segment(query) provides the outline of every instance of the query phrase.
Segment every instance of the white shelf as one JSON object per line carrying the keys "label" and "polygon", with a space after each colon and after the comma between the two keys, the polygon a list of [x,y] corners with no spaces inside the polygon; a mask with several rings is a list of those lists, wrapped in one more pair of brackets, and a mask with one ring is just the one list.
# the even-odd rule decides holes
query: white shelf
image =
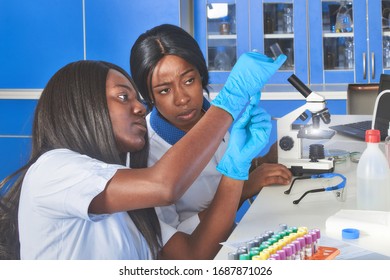
{"label": "white shelf", "polygon": [[222,35],[218,34],[210,34],[209,36],[208,34],[208,39],[213,40],[225,40],[223,39],[235,40],[237,39],[237,35],[235,34]]}
{"label": "white shelf", "polygon": [[273,34],[264,34],[264,39],[294,39],[294,34],[292,33],[285,34],[281,33],[277,33]]}
{"label": "white shelf", "polygon": [[323,35],[324,38],[333,38],[350,37],[354,37],[354,33],[352,32],[335,33],[333,32],[324,32]]}

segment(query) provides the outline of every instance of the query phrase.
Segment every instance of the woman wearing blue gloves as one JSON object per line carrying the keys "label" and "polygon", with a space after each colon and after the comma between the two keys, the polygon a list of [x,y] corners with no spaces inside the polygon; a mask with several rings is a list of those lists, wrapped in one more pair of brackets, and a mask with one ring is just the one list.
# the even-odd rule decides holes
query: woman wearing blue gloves
{"label": "woman wearing blue gloves", "polygon": [[[162,25],[154,28],[141,35],[133,46],[130,61],[132,75],[145,101],[152,110],[147,119],[150,142],[150,153],[148,162],[150,166],[156,162],[176,143],[202,119],[210,104],[203,94],[208,92],[209,77],[205,60],[197,42],[185,31],[179,27],[172,25]],[[188,233],[192,233],[207,210],[214,197],[221,179],[221,173],[215,169],[218,164],[220,171],[236,167],[232,162],[241,158],[240,151],[225,153],[231,135],[227,132],[211,160],[201,174],[183,196],[175,204],[157,208],[158,216],[167,223],[181,231]],[[280,56],[276,61],[258,53],[246,53],[239,58],[220,94],[211,103],[227,111],[236,119],[248,102],[249,98],[259,101],[261,88],[273,74],[284,62],[286,56]],[[289,184],[292,174],[284,165],[264,163],[253,170],[245,184],[241,198],[240,203],[253,196],[259,192],[262,186],[276,184]],[[242,179],[249,171],[245,168],[241,171],[243,175],[236,174],[237,178]],[[232,158],[222,164],[221,160],[224,155]],[[264,146],[259,145],[256,150],[258,155]],[[243,94],[248,98],[242,98]],[[264,143],[269,141],[265,138]]]}
{"label": "woman wearing blue gloves", "polygon": [[[138,94],[130,76],[121,68],[111,63],[85,60],[67,64],[50,79],[42,93],[35,112],[32,142],[32,152],[29,162],[19,170],[2,181],[0,187],[10,189],[0,200],[0,257],[7,259],[131,259],[212,259],[230,232],[246,175],[251,159],[266,142],[270,131],[269,118],[256,104],[258,97],[252,98],[251,105],[245,106],[262,85],[264,81],[259,79],[247,88],[241,85],[235,89],[227,89],[217,98],[224,109],[219,108],[219,104],[212,105],[195,126],[152,166],[147,168],[145,159],[148,155],[148,139],[145,119],[146,109],[139,99]],[[195,231],[190,235],[178,231],[158,219],[153,207],[173,204],[187,190],[213,156],[233,120],[232,115],[236,119],[225,158],[221,160],[220,170],[224,175],[208,211]],[[254,72],[266,67],[278,68],[271,62],[263,63],[257,55],[248,59],[259,62],[250,66]],[[240,105],[224,102],[230,98],[230,94],[234,94]],[[241,74],[237,71],[231,82],[236,83]],[[130,154],[130,168],[125,167],[127,154]],[[236,113],[245,110],[240,119]],[[237,152],[241,156],[236,159]]]}

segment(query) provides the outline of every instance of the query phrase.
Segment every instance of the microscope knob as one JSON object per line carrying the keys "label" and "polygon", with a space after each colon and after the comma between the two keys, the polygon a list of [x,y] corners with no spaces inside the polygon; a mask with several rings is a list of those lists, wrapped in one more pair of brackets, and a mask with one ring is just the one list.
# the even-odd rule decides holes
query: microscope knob
{"label": "microscope knob", "polygon": [[291,150],[293,148],[294,144],[294,139],[289,136],[286,136],[282,137],[279,141],[279,146],[280,146],[282,150],[287,151]]}

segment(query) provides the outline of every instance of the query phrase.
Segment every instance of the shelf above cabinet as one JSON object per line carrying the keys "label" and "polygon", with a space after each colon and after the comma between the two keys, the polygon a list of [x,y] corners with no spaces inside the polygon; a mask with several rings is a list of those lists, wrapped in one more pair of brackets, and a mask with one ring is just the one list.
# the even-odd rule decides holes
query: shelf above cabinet
{"label": "shelf above cabinet", "polygon": [[208,35],[208,39],[213,40],[225,40],[223,39],[235,40],[237,39],[237,35],[235,34],[222,35],[218,34],[210,34],[212,35]]}
{"label": "shelf above cabinet", "polygon": [[273,34],[264,34],[264,39],[294,39],[294,34],[292,33],[287,33],[289,34],[283,33],[275,33]]}
{"label": "shelf above cabinet", "polygon": [[328,38],[335,38],[350,37],[354,37],[354,33],[352,32],[335,33],[333,32],[323,32],[323,37]]}

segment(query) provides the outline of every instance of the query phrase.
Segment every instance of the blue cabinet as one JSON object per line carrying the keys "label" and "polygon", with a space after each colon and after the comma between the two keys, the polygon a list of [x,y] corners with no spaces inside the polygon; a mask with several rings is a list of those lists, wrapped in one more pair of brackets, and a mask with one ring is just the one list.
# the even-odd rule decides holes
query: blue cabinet
{"label": "blue cabinet", "polygon": [[[278,72],[270,80],[269,84],[288,84],[287,79],[293,73],[299,77],[304,83],[313,84],[377,83],[381,73],[390,73],[390,0],[356,0],[352,1],[340,0],[253,0],[249,1],[227,0],[194,0],[194,19],[195,37],[200,45],[208,63],[213,83],[224,83],[230,70],[221,71],[214,66],[214,59],[221,44],[227,48],[233,65],[239,54],[255,49],[269,56],[275,56],[275,50],[279,50],[288,56],[288,60]],[[226,5],[227,14],[216,16],[211,12],[218,5]],[[234,30],[225,35],[217,26],[222,26],[226,21]],[[349,23],[349,27],[340,28],[342,21]]]}
{"label": "blue cabinet", "polygon": [[88,59],[106,60],[120,65],[125,69],[129,70],[129,54],[132,45],[139,35],[154,26],[163,23],[181,24],[180,11],[181,6],[180,0],[168,0],[162,1],[146,0],[142,1],[104,0],[38,0],[34,1],[16,0],[0,0],[0,89],[22,89],[43,88],[48,80],[59,68],[72,61]]}
{"label": "blue cabinet", "polygon": [[307,22],[306,13],[306,0],[281,0],[277,1],[263,0],[253,0],[250,7],[251,49],[256,49],[265,54],[271,57],[277,56],[278,52],[275,48],[280,48],[279,51],[287,55],[287,60],[281,68],[271,79],[269,83],[274,84],[284,84],[288,83],[287,79],[293,74],[297,75],[304,83],[309,83],[308,64],[308,49],[307,38],[308,36],[306,28],[301,28],[307,26]]}
{"label": "blue cabinet", "polygon": [[[224,83],[232,66],[241,54],[252,50],[256,50],[271,57],[276,57],[281,51],[287,55],[288,59],[282,67],[270,80],[269,84],[288,84],[287,78],[294,73],[304,82],[308,82],[308,53],[306,28],[297,28],[306,25],[306,16],[306,0],[280,0],[276,1],[262,0],[243,1],[225,0],[195,0],[194,13],[194,35],[200,46],[208,63],[212,83],[219,84]],[[219,69],[216,64],[216,57],[222,48],[230,57],[231,68]],[[228,30],[224,29],[227,24]]]}
{"label": "blue cabinet", "polygon": [[154,26],[166,23],[174,24],[180,26],[180,0],[166,0],[162,1],[148,0],[138,1],[108,0],[85,0],[85,16],[86,24],[85,28],[86,38],[86,58],[94,60],[105,60],[117,64],[129,72],[129,61],[131,48],[138,36]]}
{"label": "blue cabinet", "polygon": [[[364,0],[344,1],[314,0],[308,2],[310,34],[310,83],[315,84],[344,83],[375,83],[379,82],[380,74],[389,72],[390,68],[390,37],[389,28],[390,0]],[[342,29],[338,28],[343,18],[351,21],[349,27]],[[343,6],[347,7],[346,13],[342,11]]]}
{"label": "blue cabinet", "polygon": [[157,1],[152,0],[134,1],[112,0],[37,0],[33,1],[19,0],[0,0],[0,91],[6,91],[7,99],[0,99],[0,156],[1,160],[0,171],[0,180],[23,165],[29,158],[31,142],[31,133],[34,111],[37,103],[36,99],[20,99],[20,95],[8,100],[10,94],[25,91],[29,89],[42,89],[53,74],[63,66],[73,61],[85,59],[106,60],[117,64],[129,71],[129,59],[131,46],[139,35],[154,26],[164,23],[169,23],[180,25],[186,19],[180,18],[180,11],[188,1],[173,0]]}
{"label": "blue cabinet", "polygon": [[[215,0],[211,1],[205,0],[194,0],[194,36],[198,43],[202,51],[208,65],[210,77],[210,83],[215,84],[220,84],[225,82],[233,65],[241,54],[248,51],[249,47],[249,33],[248,10],[248,1],[222,0]],[[221,54],[225,54],[225,63],[219,63]]]}
{"label": "blue cabinet", "polygon": [[46,0],[28,1],[18,0],[10,1],[4,0],[0,0],[0,88],[43,88],[50,77],[61,67],[71,61],[78,60],[83,58],[83,17],[82,0],[77,0],[60,1]]}

